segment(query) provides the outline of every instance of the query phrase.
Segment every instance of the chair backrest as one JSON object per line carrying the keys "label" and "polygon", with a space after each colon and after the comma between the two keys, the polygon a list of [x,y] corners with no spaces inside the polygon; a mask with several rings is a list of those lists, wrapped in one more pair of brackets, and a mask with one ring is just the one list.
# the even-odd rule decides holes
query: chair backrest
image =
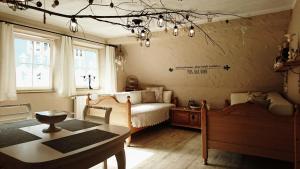
{"label": "chair backrest", "polygon": [[[84,118],[91,121],[98,121],[99,119],[103,120],[106,124],[109,124],[110,120],[110,116],[112,109],[113,108],[107,107],[94,106],[86,105],[83,112],[84,112]],[[104,110],[105,112],[104,118],[100,117],[101,116],[97,116],[89,115],[90,108],[91,109]]]}
{"label": "chair backrest", "polygon": [[0,123],[11,122],[15,121],[24,120],[30,118],[32,118],[31,113],[31,105],[29,104],[12,104],[10,105],[0,105]]}

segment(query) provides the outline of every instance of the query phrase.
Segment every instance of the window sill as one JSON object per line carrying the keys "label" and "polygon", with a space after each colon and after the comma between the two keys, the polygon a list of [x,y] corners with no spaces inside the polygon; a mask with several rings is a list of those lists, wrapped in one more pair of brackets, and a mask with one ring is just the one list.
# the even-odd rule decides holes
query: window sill
{"label": "window sill", "polygon": [[81,94],[88,94],[99,93],[103,92],[99,89],[87,89],[79,88],[81,89],[77,88],[76,90],[76,94],[80,95]]}
{"label": "window sill", "polygon": [[[17,94],[23,94],[38,93],[55,93],[55,90],[53,89],[44,89],[38,90],[39,89],[35,90],[17,90]],[[103,93],[103,91],[99,89],[89,89],[81,88],[77,88],[76,91],[76,95],[87,94],[102,93]]]}
{"label": "window sill", "polygon": [[37,93],[54,93],[55,91],[51,89],[47,89],[43,90],[17,90],[17,94],[22,94]]}

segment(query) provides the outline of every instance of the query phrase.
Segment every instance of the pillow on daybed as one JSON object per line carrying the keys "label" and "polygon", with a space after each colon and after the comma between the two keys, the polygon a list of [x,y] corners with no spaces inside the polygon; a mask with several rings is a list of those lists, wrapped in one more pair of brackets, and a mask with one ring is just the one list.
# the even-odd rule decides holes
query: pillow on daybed
{"label": "pillow on daybed", "polygon": [[117,92],[119,93],[115,93],[114,95],[118,102],[121,103],[126,103],[127,101],[127,96],[130,96],[130,92]]}
{"label": "pillow on daybed", "polygon": [[132,104],[138,104],[142,103],[142,92],[140,91],[131,91],[130,94],[130,100]]}
{"label": "pillow on daybed", "polygon": [[141,93],[142,97],[142,102],[145,103],[155,103],[156,102],[156,98],[155,93],[154,91],[142,91],[142,95]]}
{"label": "pillow on daybed", "polygon": [[163,87],[147,87],[146,89],[147,91],[151,91],[155,92],[156,102],[161,103],[163,102]]}
{"label": "pillow on daybed", "polygon": [[171,103],[172,99],[172,91],[163,91],[163,102],[166,103]]}
{"label": "pillow on daybed", "polygon": [[141,93],[143,92],[139,91],[132,91],[130,92],[123,92],[115,93],[115,96],[118,101],[118,102],[122,103],[126,103],[127,101],[127,96],[130,96],[130,100],[131,104],[138,104],[142,103],[142,95]]}

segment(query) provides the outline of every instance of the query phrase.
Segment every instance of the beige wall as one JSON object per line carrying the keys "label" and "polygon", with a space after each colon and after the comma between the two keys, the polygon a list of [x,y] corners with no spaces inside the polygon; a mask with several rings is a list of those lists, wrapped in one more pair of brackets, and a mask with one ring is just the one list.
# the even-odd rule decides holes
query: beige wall
{"label": "beige wall", "polygon": [[[73,110],[73,100],[70,98],[60,97],[55,93],[54,92],[50,93],[49,92],[47,93],[21,93],[17,94],[17,99],[16,101],[12,101],[0,102],[0,105],[8,104],[25,103],[30,103],[32,107],[32,112],[47,110],[63,110],[72,112]],[[45,26],[42,22],[37,22],[26,19],[19,17],[17,17],[3,13],[0,12],[0,19],[3,20],[18,23],[25,24],[30,26],[44,29],[63,33],[67,34],[71,34],[68,29],[64,29],[57,27],[56,26],[47,24]],[[15,26],[18,30],[34,32],[35,33],[40,34],[44,36],[48,36],[61,37],[54,34],[47,33],[42,31],[33,30],[31,29],[18,26]],[[84,35],[88,39],[94,40],[100,42],[105,42],[105,39],[87,34]],[[77,33],[76,34],[72,34],[72,35],[80,37],[83,37],[83,34]]]}
{"label": "beige wall", "polygon": [[[300,22],[299,24],[300,16],[300,1],[298,1],[295,6],[293,10],[293,12],[291,20],[289,27],[289,33],[296,33],[297,35],[297,36],[291,44],[291,47],[295,49],[300,47],[299,46],[300,30]],[[299,104],[300,104],[300,91],[299,87],[300,79],[300,75],[298,75],[294,73],[291,71],[289,71],[288,76],[288,97],[295,102]],[[294,69],[295,72],[299,72],[300,74],[300,67]],[[300,57],[299,55],[297,59],[299,59],[300,61]],[[298,37],[298,41],[297,39]]]}
{"label": "beige wall", "polygon": [[[138,43],[135,39],[130,37],[113,39],[108,40],[108,42],[123,45],[123,50],[127,59],[124,72],[119,71],[119,89],[124,88],[125,78],[126,75],[136,75],[141,83],[146,84],[164,85],[168,89],[173,90],[179,98],[181,104],[185,105],[190,98],[198,100],[206,98],[212,107],[221,107],[224,103],[224,99],[228,98],[231,92],[262,90],[266,91],[275,90],[281,91],[283,79],[279,73],[275,73],[272,69],[273,62],[277,52],[277,47],[287,30],[290,18],[290,11],[276,13],[253,17],[250,19],[242,19],[232,20],[228,25],[224,22],[219,22],[201,25],[225,50],[225,54],[212,45],[207,45],[206,42],[200,32],[196,32],[196,37],[192,38],[188,37],[186,32],[181,31],[180,36],[176,37],[172,36],[170,30],[168,33],[162,32],[153,33],[150,48],[140,47]],[[212,64],[218,64],[222,65],[227,64],[232,67],[228,72],[221,70],[209,70],[208,74],[198,75],[189,75],[184,71],[176,71],[171,73],[167,70],[171,67],[180,66],[211,65]],[[244,37],[242,31],[245,31]]]}

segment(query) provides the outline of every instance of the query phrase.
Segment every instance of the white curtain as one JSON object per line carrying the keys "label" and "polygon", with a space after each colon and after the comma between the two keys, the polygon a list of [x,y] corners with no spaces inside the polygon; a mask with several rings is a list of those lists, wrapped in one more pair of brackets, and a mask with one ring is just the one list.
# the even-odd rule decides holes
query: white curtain
{"label": "white curtain", "polygon": [[4,23],[2,23],[4,22],[0,23],[0,101],[9,100],[13,100],[17,98],[16,91],[16,72],[15,57],[14,40],[13,29],[13,25]]}
{"label": "white curtain", "polygon": [[61,42],[57,42],[56,47],[56,51],[59,51],[56,53],[55,64],[55,87],[57,94],[64,97],[71,96],[76,94],[75,78],[74,65],[74,59],[73,52],[72,41],[71,37],[63,36],[60,41]]}
{"label": "white curtain", "polygon": [[106,46],[105,55],[105,60],[104,69],[103,73],[101,73],[104,78],[100,78],[103,79],[100,81],[102,88],[105,92],[112,93],[116,92],[117,90],[117,76],[115,60],[115,48],[110,46]]}

